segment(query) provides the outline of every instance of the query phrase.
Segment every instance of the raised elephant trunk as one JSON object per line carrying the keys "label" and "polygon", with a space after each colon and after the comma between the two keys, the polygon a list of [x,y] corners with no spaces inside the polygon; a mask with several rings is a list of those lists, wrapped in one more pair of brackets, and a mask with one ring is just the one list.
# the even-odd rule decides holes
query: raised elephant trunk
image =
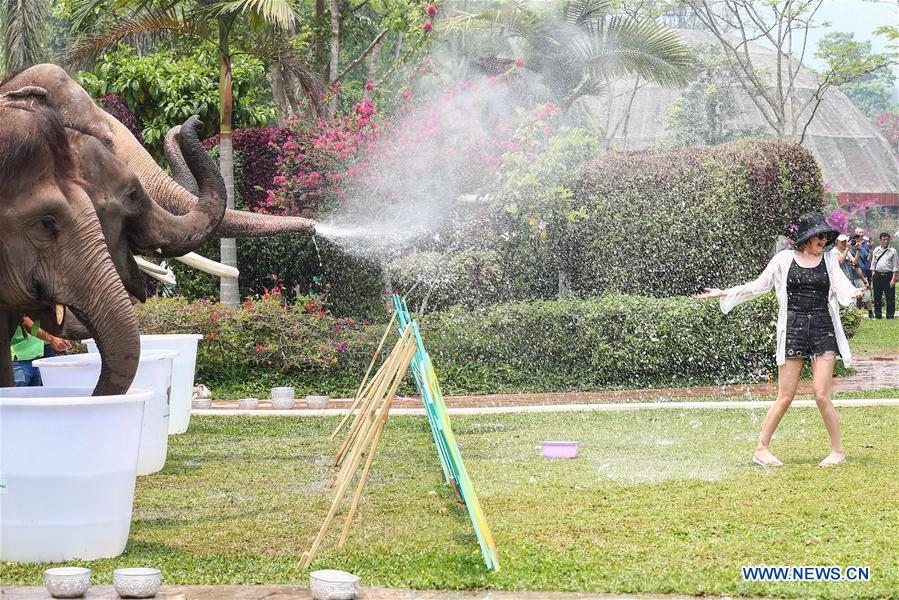
{"label": "raised elephant trunk", "polygon": [[226,191],[224,182],[213,160],[201,145],[198,135],[202,122],[196,117],[191,117],[180,129],[178,144],[186,167],[198,185],[199,201],[195,202],[183,216],[174,216],[162,206],[154,202],[149,203],[149,210],[131,228],[133,232],[131,239],[133,249],[158,256],[181,256],[195,249],[213,236],[224,216],[226,203]]}

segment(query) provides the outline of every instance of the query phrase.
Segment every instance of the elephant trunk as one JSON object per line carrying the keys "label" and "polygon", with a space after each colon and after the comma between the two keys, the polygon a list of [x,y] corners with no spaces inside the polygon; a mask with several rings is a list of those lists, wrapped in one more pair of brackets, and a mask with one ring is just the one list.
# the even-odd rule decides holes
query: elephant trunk
{"label": "elephant trunk", "polygon": [[77,274],[77,280],[61,279],[59,288],[54,295],[54,301],[65,304],[86,327],[96,342],[102,359],[101,374],[92,395],[117,395],[127,392],[136,373],[140,352],[140,344],[138,326],[132,303],[109,256],[102,233],[94,215],[90,215],[91,221],[83,230],[77,245],[78,251],[69,254],[79,262],[68,261],[63,272]]}
{"label": "elephant trunk", "polygon": [[[192,210],[197,201],[196,197],[169,176],[155,161],[142,145],[133,137],[126,127],[107,114],[106,119],[113,132],[115,151],[134,171],[146,191],[152,199],[169,212],[178,215],[184,215]],[[285,217],[227,209],[213,237],[259,237],[297,232],[314,233],[316,224],[314,220],[297,217]],[[179,157],[174,144],[167,146],[167,153],[175,157],[175,162],[187,164],[184,157]],[[184,171],[176,171],[178,178],[189,186],[191,180]],[[178,137],[184,138],[183,127]]]}
{"label": "elephant trunk", "polygon": [[131,240],[133,248],[140,252],[152,253],[158,256],[180,256],[192,251],[212,237],[222,220],[226,205],[226,192],[225,185],[215,163],[203,147],[198,136],[201,124],[197,117],[191,117],[180,129],[176,137],[186,164],[192,174],[191,179],[198,181],[199,201],[194,201],[188,212],[182,216],[175,216],[163,207],[152,201],[147,202],[148,212],[139,217],[140,222],[133,225],[136,233]]}

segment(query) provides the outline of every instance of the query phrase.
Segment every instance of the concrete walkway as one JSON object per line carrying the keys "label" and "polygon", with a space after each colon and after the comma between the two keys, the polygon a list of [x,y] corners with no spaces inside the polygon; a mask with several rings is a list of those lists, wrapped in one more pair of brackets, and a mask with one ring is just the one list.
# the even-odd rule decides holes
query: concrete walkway
{"label": "concrete walkway", "polygon": [[[471,591],[415,590],[373,587],[360,589],[357,600],[595,600],[713,600],[721,597],[647,594],[601,594],[558,592],[519,592]],[[163,586],[155,600],[309,600],[313,598],[307,587],[283,585],[239,586]],[[53,600],[44,587],[5,587],[0,589],[0,597],[10,600]],[[92,586],[84,598],[90,600],[120,600],[112,586]],[[734,597],[726,597],[735,600],[740,600]]]}
{"label": "concrete walkway", "polygon": [[[767,407],[777,392],[776,383],[771,382],[760,384],[742,384],[672,388],[651,388],[587,392],[570,392],[499,394],[471,396],[446,396],[445,401],[450,415],[520,412],[557,412],[667,408],[750,408]],[[857,391],[893,388],[897,390],[893,401],[873,400],[835,400],[837,406],[893,405],[899,397],[899,351],[855,357],[853,368],[857,371],[853,376],[835,379],[836,392]],[[273,410],[268,399],[262,399],[257,410],[238,410],[236,400],[215,400],[209,410],[194,410],[193,414],[206,415],[311,416],[331,416],[344,414],[351,404],[351,399],[332,399],[324,409],[305,409],[302,399],[297,399],[297,408],[292,410]],[[397,397],[390,412],[395,415],[423,415],[419,397]],[[811,381],[801,381],[797,391],[797,395],[811,395]],[[794,406],[814,405],[813,401],[794,401]],[[718,398],[718,401],[694,401],[701,398]]]}

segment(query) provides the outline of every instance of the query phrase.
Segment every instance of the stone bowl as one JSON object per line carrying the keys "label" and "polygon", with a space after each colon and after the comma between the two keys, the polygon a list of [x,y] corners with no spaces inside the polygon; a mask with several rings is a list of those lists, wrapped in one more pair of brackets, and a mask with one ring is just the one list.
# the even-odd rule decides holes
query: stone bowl
{"label": "stone bowl", "polygon": [[309,395],[311,396],[306,396],[305,401],[308,408],[315,409],[319,409],[323,408],[327,405],[329,400],[329,396],[321,396]]}
{"label": "stone bowl", "polygon": [[113,586],[118,595],[123,598],[149,598],[155,596],[159,590],[161,583],[161,573],[159,569],[149,568],[121,568],[113,571]]}
{"label": "stone bowl", "polygon": [[360,578],[344,571],[331,569],[314,571],[310,575],[310,588],[314,600],[353,600],[358,592]]}
{"label": "stone bowl", "polygon": [[44,571],[44,582],[47,589],[53,598],[75,598],[82,597],[90,587],[91,569],[80,567],[59,567],[57,568],[51,568]]}
{"label": "stone bowl", "polygon": [[238,408],[242,410],[250,410],[258,408],[259,404],[259,398],[242,398],[238,400]]}
{"label": "stone bowl", "polygon": [[192,409],[201,410],[211,409],[212,400],[207,398],[196,398],[192,400],[191,405]]}

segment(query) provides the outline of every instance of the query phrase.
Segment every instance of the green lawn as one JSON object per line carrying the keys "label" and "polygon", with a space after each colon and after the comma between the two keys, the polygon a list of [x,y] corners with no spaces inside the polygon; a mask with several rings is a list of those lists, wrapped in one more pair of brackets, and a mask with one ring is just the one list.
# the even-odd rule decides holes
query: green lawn
{"label": "green lawn", "polygon": [[871,320],[865,319],[861,323],[857,332],[850,341],[850,347],[854,353],[872,353],[893,350],[899,350],[899,319],[888,320],[884,319],[878,320]]}
{"label": "green lawn", "polygon": [[[899,411],[894,408],[840,408],[849,463],[826,472],[814,466],[827,452],[826,434],[816,410],[795,408],[789,412],[775,439],[774,451],[788,464],[780,469],[762,469],[749,462],[764,410],[702,410],[478,416],[453,419],[458,442],[497,541],[503,571],[486,573],[466,511],[443,481],[425,418],[392,417],[345,551],[335,551],[336,526],[313,566],[342,568],[362,575],[363,584],[419,588],[606,591],[834,598],[895,597],[899,588],[899,563],[895,537],[899,512]],[[188,434],[170,437],[169,461],[163,472],[138,479],[134,521],[127,553],[116,559],[90,562],[96,583],[108,583],[114,567],[143,565],[161,567],[166,583],[305,583],[308,575],[296,566],[327,512],[331,497],[323,485],[333,471],[327,464],[337,445],[326,439],[337,420],[330,418],[196,417]],[[873,581],[865,583],[743,583],[741,565],[870,565]],[[580,439],[580,456],[574,461],[548,461],[539,456],[541,439]],[[2,564],[4,584],[40,585],[43,565]]]}

